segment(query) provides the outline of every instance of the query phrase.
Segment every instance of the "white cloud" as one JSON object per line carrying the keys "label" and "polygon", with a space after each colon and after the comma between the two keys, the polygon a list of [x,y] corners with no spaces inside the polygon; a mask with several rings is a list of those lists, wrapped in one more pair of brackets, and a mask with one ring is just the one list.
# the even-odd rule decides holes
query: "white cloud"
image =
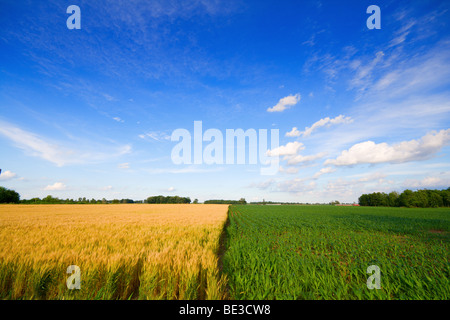
{"label": "white cloud", "polygon": [[375,58],[365,65],[362,65],[360,61],[358,62],[356,69],[357,73],[350,82],[350,85],[352,88],[359,87],[361,92],[366,89],[369,82],[372,77],[372,73],[375,68],[380,62],[385,55],[383,51],[378,51],[375,56]]}
{"label": "white cloud", "polygon": [[44,159],[55,164],[59,167],[70,164],[75,164],[97,162],[116,157],[129,153],[131,150],[131,145],[125,145],[120,147],[115,150],[110,150],[107,152],[94,152],[72,149],[61,145],[65,143],[50,141],[33,133],[21,129],[5,122],[0,122],[0,133],[14,142],[17,147],[25,151],[26,154]]}
{"label": "white cloud", "polygon": [[347,179],[339,178],[335,180],[328,181],[327,185],[322,191],[324,196],[347,201],[351,199],[354,201],[363,193],[381,192],[388,192],[392,191],[393,185],[393,181],[384,179],[386,175],[382,173],[376,172],[364,176],[358,179]]}
{"label": "white cloud", "polygon": [[284,172],[288,174],[297,174],[299,172],[300,168],[298,167],[290,167],[286,168],[282,166],[280,166],[279,170],[280,172]]}
{"label": "white cloud", "polygon": [[290,155],[294,155],[298,153],[299,151],[304,149],[304,144],[297,141],[293,141],[295,142],[290,142],[285,145],[286,146],[281,146],[272,150],[268,150],[266,154],[268,156],[277,156]]}
{"label": "white cloud", "polygon": [[404,141],[396,144],[390,145],[386,143],[381,143],[377,144],[372,141],[367,141],[353,145],[349,150],[345,150],[335,159],[329,159],[325,161],[325,165],[330,164],[338,166],[346,166],[365,163],[371,164],[380,163],[398,163],[428,159],[438,152],[444,146],[450,144],[450,129],[438,131],[433,131],[429,132],[419,140]]}
{"label": "white cloud", "polygon": [[152,131],[154,132],[143,133],[145,134],[141,134],[138,136],[142,139],[150,138],[153,140],[157,141],[170,140],[171,136],[165,133],[166,132]]}
{"label": "white cloud", "polygon": [[159,168],[143,169],[147,172],[151,174],[162,174],[169,173],[173,174],[188,173],[207,173],[224,171],[224,167],[219,167],[217,166],[209,168],[205,168],[199,165],[189,165],[191,166],[184,167],[180,169]]}
{"label": "white cloud", "polygon": [[283,160],[287,160],[287,164],[290,165],[294,165],[302,163],[310,162],[321,158],[325,156],[326,156],[327,153],[326,152],[322,152],[312,155],[303,156],[303,155],[290,156],[286,156]]}
{"label": "white cloud", "polygon": [[12,172],[8,170],[6,171],[2,171],[2,173],[0,175],[0,180],[5,181],[10,180],[17,177],[17,174]]}
{"label": "white cloud", "polygon": [[316,187],[316,182],[314,181],[306,182],[305,179],[297,178],[294,179],[285,181],[284,181],[277,184],[278,189],[283,192],[297,193],[311,191],[315,189]]}
{"label": "white cloud", "polygon": [[269,112],[281,112],[290,107],[297,104],[300,101],[301,97],[298,93],[294,95],[290,95],[279,100],[279,101],[276,105],[271,108],[266,109]]}
{"label": "white cloud", "polygon": [[400,29],[394,33],[395,37],[391,40],[389,45],[388,48],[391,47],[396,46],[403,43],[410,32],[410,30],[417,22],[413,20],[410,20],[408,24],[405,25]]}
{"label": "white cloud", "polygon": [[270,179],[262,182],[257,183],[253,183],[248,186],[250,187],[255,187],[262,190],[265,190],[274,185],[276,181],[274,179]]}
{"label": "white cloud", "polygon": [[383,173],[379,172],[375,172],[375,173],[370,174],[363,177],[357,180],[359,182],[363,182],[374,181],[378,180],[379,181],[383,180],[387,175]]}
{"label": "white cloud", "polygon": [[100,189],[104,191],[109,191],[113,189],[114,188],[110,185],[106,186],[102,188]]}
{"label": "white cloud", "polygon": [[403,184],[404,189],[405,188],[417,189],[424,188],[439,189],[444,188],[448,188],[450,185],[450,178],[446,177],[442,178],[442,177],[429,176],[424,178],[420,180],[414,179],[406,179]]}
{"label": "white cloud", "polygon": [[176,190],[173,186],[171,188],[170,186],[167,190],[168,192],[172,192]]}
{"label": "white cloud", "polygon": [[297,137],[301,135],[301,132],[296,128],[298,127],[293,127],[293,129],[289,132],[286,133],[286,137]]}
{"label": "white cloud", "polygon": [[112,96],[108,94],[106,94],[104,93],[103,95],[106,100],[109,101],[116,101],[117,99]]}
{"label": "white cloud", "polygon": [[334,172],[337,170],[331,167],[325,167],[323,168],[314,174],[313,179],[316,179],[320,177],[321,175]]}
{"label": "white cloud", "polygon": [[128,163],[122,163],[118,165],[118,168],[123,169],[128,169],[130,168],[130,164]]}
{"label": "white cloud", "polygon": [[64,190],[66,189],[66,185],[60,182],[56,182],[52,185],[49,185],[44,188],[44,190],[49,191],[59,191]]}
{"label": "white cloud", "polygon": [[303,137],[307,137],[311,135],[312,132],[321,127],[344,123],[344,124],[348,124],[353,122],[353,118],[352,120],[351,117],[346,117],[342,115],[338,116],[332,119],[328,117],[321,119],[313,124],[311,127],[306,127],[304,131],[303,132],[299,132],[298,136],[303,135]]}
{"label": "white cloud", "polygon": [[19,128],[1,124],[0,127],[0,133],[7,137],[17,144],[17,146],[33,156],[37,156],[54,163],[60,167],[70,161],[71,158],[76,156],[75,152],[72,150],[64,148],[56,144],[47,142],[36,135]]}
{"label": "white cloud", "polygon": [[115,121],[123,123],[125,121],[123,120],[122,119],[118,117],[114,117],[113,120],[115,120]]}

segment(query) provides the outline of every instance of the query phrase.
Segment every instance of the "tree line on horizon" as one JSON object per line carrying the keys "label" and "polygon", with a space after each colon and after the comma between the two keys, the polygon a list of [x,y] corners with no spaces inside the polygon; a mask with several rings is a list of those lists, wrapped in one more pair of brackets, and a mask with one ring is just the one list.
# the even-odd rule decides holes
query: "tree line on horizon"
{"label": "tree line on horizon", "polygon": [[[109,204],[132,203],[164,204],[186,204],[193,203],[196,204],[200,202],[196,199],[192,202],[190,197],[172,196],[162,196],[164,195],[150,196],[144,200],[118,199],[108,200],[104,198],[100,200],[94,198],[90,199],[83,197],[76,199],[62,199],[49,195],[43,198],[36,197],[29,199],[20,199],[20,195],[15,191],[0,186],[0,203],[43,204]],[[204,204],[246,204],[246,199],[242,198],[239,200],[206,200]]]}
{"label": "tree line on horizon", "polygon": [[244,198],[240,198],[240,200],[228,200],[218,199],[208,200],[204,201],[204,204],[247,204],[247,202]]}
{"label": "tree line on horizon", "polygon": [[160,195],[156,196],[152,196],[146,199],[146,203],[151,204],[176,204],[191,203],[191,199],[189,197],[171,196],[167,196]]}
{"label": "tree line on horizon", "polygon": [[[450,207],[450,186],[449,188],[440,190],[434,189],[432,190],[426,189],[414,191],[407,189],[401,193],[394,191],[388,193],[380,192],[376,192],[368,194],[363,194],[359,197],[358,202],[360,206],[374,206],[397,207],[418,207],[422,208],[435,207]],[[16,191],[0,186],[0,203],[44,204],[108,204],[131,203],[168,204],[174,204],[191,203],[191,200],[189,197],[171,196],[165,196],[161,195],[155,196],[151,196],[144,200],[118,199],[108,200],[104,198],[100,200],[83,198],[73,199],[61,199],[49,195],[42,199],[37,197],[29,199],[20,200],[20,195]],[[232,200],[214,199],[204,201],[204,204],[248,204],[244,197],[237,200]],[[276,202],[264,201],[260,204],[270,204]],[[195,199],[192,203],[196,204],[199,199]]]}
{"label": "tree line on horizon", "polygon": [[389,193],[380,192],[376,192],[368,194],[362,194],[359,198],[359,206],[373,206],[396,207],[412,207],[425,208],[450,207],[450,187],[442,190],[432,190],[426,189],[414,191],[407,189],[400,193],[393,191]]}
{"label": "tree line on horizon", "polygon": [[[20,195],[15,191],[0,186],[0,203],[43,204],[108,204],[131,203],[172,203],[176,204],[183,203],[191,203],[191,199],[189,197],[171,196],[164,196],[160,195],[156,196],[151,196],[144,200],[118,199],[108,200],[104,198],[100,200],[92,198],[80,197],[77,199],[62,199],[49,195],[43,198],[36,197],[29,199],[20,199]],[[196,198],[193,203],[199,203]]]}

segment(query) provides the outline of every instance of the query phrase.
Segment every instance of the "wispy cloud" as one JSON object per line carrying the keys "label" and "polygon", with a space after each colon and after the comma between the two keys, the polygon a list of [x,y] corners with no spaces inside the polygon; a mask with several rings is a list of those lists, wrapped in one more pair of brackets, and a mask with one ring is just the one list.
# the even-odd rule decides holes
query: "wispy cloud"
{"label": "wispy cloud", "polygon": [[104,152],[80,150],[76,148],[70,148],[66,146],[66,143],[54,141],[12,125],[5,122],[0,122],[0,134],[4,136],[13,142],[15,146],[23,150],[28,155],[46,160],[59,166],[75,164],[101,162],[109,159],[118,157],[131,152],[131,145],[125,145],[115,148],[109,152]]}
{"label": "wispy cloud", "polygon": [[328,181],[326,185],[320,192],[324,196],[328,198],[343,199],[357,199],[360,195],[364,193],[379,192],[389,192],[393,190],[396,186],[394,185],[393,181],[384,179],[374,175],[373,177],[369,177],[357,179],[348,179],[340,178],[333,180]]}
{"label": "wispy cloud", "polygon": [[326,126],[345,123],[346,124],[352,123],[353,119],[350,118],[352,117],[346,117],[342,115],[340,115],[334,118],[328,118],[330,117],[323,118],[314,123],[311,127],[306,127],[305,130],[300,132],[297,128],[298,127],[294,127],[290,132],[286,133],[287,138],[288,137],[297,137],[301,136],[305,137],[309,137],[313,131],[314,131],[321,127]]}
{"label": "wispy cloud", "polygon": [[361,93],[367,89],[367,85],[370,83],[373,76],[373,71],[381,61],[385,55],[383,51],[378,51],[375,55],[375,57],[366,64],[358,63],[358,65],[355,65],[355,70],[356,72],[354,76],[350,81],[350,88],[357,88]]}
{"label": "wispy cloud", "polygon": [[123,169],[128,169],[130,168],[130,164],[128,163],[122,163],[118,165],[118,168]]}
{"label": "wispy cloud", "polygon": [[294,178],[294,179],[283,181],[278,183],[277,186],[279,191],[283,192],[296,193],[300,193],[314,190],[318,184],[314,181],[308,181],[310,182],[305,181],[305,179],[298,178]]}
{"label": "wispy cloud", "polygon": [[224,167],[206,167],[198,165],[192,165],[187,167],[179,168],[154,168],[146,169],[142,170],[144,171],[151,174],[165,174],[169,173],[174,174],[204,173],[219,172],[224,170]]}
{"label": "wispy cloud", "polygon": [[336,171],[336,169],[331,167],[324,167],[314,174],[313,179],[317,179],[321,176],[325,174],[331,173]]}
{"label": "wispy cloud", "polygon": [[111,102],[112,101],[116,101],[118,100],[114,97],[108,94],[106,94],[104,93],[103,95],[106,100]]}
{"label": "wispy cloud", "polygon": [[153,132],[149,132],[142,134],[139,135],[139,138],[144,139],[151,139],[155,141],[170,141],[171,136],[166,133],[167,132],[155,131],[151,131]]}
{"label": "wispy cloud", "polygon": [[450,184],[450,178],[448,175],[443,177],[437,176],[429,176],[422,179],[406,179],[403,183],[403,187],[406,188],[416,189],[425,188],[431,188],[436,189],[447,188]]}
{"label": "wispy cloud", "polygon": [[287,164],[290,165],[295,165],[312,162],[313,161],[324,157],[328,154],[325,152],[319,152],[319,153],[311,155],[309,155],[303,156],[305,155],[288,156],[284,157],[284,160],[287,160]]}

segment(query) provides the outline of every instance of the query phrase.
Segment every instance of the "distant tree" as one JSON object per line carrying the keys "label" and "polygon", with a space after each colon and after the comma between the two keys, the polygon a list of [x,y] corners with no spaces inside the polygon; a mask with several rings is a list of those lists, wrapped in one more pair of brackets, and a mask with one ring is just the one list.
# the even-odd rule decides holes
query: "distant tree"
{"label": "distant tree", "polygon": [[422,208],[450,206],[450,190],[420,190],[414,191],[407,189],[400,194],[394,191],[388,194],[377,192],[369,194],[362,194],[359,198],[359,204],[362,206],[382,206],[399,207],[397,206],[406,207],[418,207]]}
{"label": "distant tree", "polygon": [[[215,199],[211,199],[213,200],[208,200],[204,201],[204,204],[244,204],[239,200],[231,200]],[[242,199],[245,201],[245,199],[241,198]]]}
{"label": "distant tree", "polygon": [[198,199],[194,199],[193,203],[196,204],[198,204]]}
{"label": "distant tree", "polygon": [[131,199],[123,199],[119,202],[124,203],[133,203],[135,202]]}
{"label": "distant tree", "polygon": [[413,196],[413,192],[412,190],[406,189],[400,195],[398,200],[399,204],[399,206],[407,207],[411,207],[412,206],[411,203]]}
{"label": "distant tree", "polygon": [[442,190],[440,193],[441,196],[443,200],[443,206],[448,207],[450,206],[450,188],[446,190]]}
{"label": "distant tree", "polygon": [[245,199],[246,198],[240,198],[239,203],[240,204],[247,204],[247,203]]}
{"label": "distant tree", "polygon": [[370,205],[369,196],[368,194],[363,194],[359,197],[358,202],[360,206],[368,206]]}
{"label": "distant tree", "polygon": [[388,206],[393,207],[397,207],[398,205],[398,203],[399,193],[395,191],[388,193]]}
{"label": "distant tree", "polygon": [[30,198],[30,203],[40,203],[41,201],[41,199],[39,198],[32,198],[31,200]]}
{"label": "distant tree", "polygon": [[441,195],[441,192],[437,190],[426,190],[428,201],[428,205],[431,207],[435,208],[444,206],[443,201],[443,199]]}
{"label": "distant tree", "polygon": [[159,195],[157,196],[152,196],[147,198],[146,202],[150,204],[161,204],[165,203],[174,204],[191,203],[191,199],[189,197],[171,196],[165,196]]}
{"label": "distant tree", "polygon": [[41,203],[48,204],[54,204],[61,203],[61,200],[58,198],[53,197],[50,195],[48,195],[48,196],[42,199]]}
{"label": "distant tree", "polygon": [[117,199],[113,199],[112,202],[114,204],[119,204],[120,202],[121,201]]}
{"label": "distant tree", "polygon": [[429,207],[427,192],[424,190],[419,190],[417,191],[412,193],[412,197],[409,204],[410,204],[411,207],[417,207],[424,208]]}
{"label": "distant tree", "polygon": [[0,187],[0,203],[19,203],[20,199],[20,196],[16,191],[12,190],[2,187]]}

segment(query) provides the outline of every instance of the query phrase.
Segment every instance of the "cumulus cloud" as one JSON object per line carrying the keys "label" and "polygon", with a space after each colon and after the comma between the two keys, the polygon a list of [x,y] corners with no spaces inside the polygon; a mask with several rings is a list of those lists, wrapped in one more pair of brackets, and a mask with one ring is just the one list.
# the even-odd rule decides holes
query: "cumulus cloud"
{"label": "cumulus cloud", "polygon": [[353,145],[349,150],[345,150],[335,159],[329,159],[325,161],[325,165],[347,166],[359,164],[394,163],[402,163],[411,161],[424,160],[431,158],[435,154],[444,146],[450,144],[450,129],[438,131],[431,131],[418,140],[405,141],[391,145],[384,143],[377,144],[372,141],[367,141]]}
{"label": "cumulus cloud", "polygon": [[298,93],[294,95],[290,95],[279,100],[279,101],[276,105],[272,107],[267,109],[268,112],[281,112],[290,107],[297,104],[300,101],[301,97]]}
{"label": "cumulus cloud", "polygon": [[289,132],[286,133],[286,137],[297,137],[301,135],[301,133],[298,129],[297,127],[293,127],[293,129]]}
{"label": "cumulus cloud", "polygon": [[274,157],[277,156],[294,155],[305,148],[303,144],[303,143],[296,141],[294,142],[290,142],[285,145],[271,150],[267,150],[266,155]]}
{"label": "cumulus cloud", "polygon": [[169,187],[167,190],[168,192],[172,192],[176,190],[173,186]]}
{"label": "cumulus cloud", "polygon": [[66,185],[61,182],[56,182],[52,185],[49,185],[44,188],[44,190],[49,191],[59,191],[64,190],[66,189]]}
{"label": "cumulus cloud", "polygon": [[0,175],[0,180],[5,181],[10,180],[17,177],[17,174],[12,172],[8,170],[3,172]]}

